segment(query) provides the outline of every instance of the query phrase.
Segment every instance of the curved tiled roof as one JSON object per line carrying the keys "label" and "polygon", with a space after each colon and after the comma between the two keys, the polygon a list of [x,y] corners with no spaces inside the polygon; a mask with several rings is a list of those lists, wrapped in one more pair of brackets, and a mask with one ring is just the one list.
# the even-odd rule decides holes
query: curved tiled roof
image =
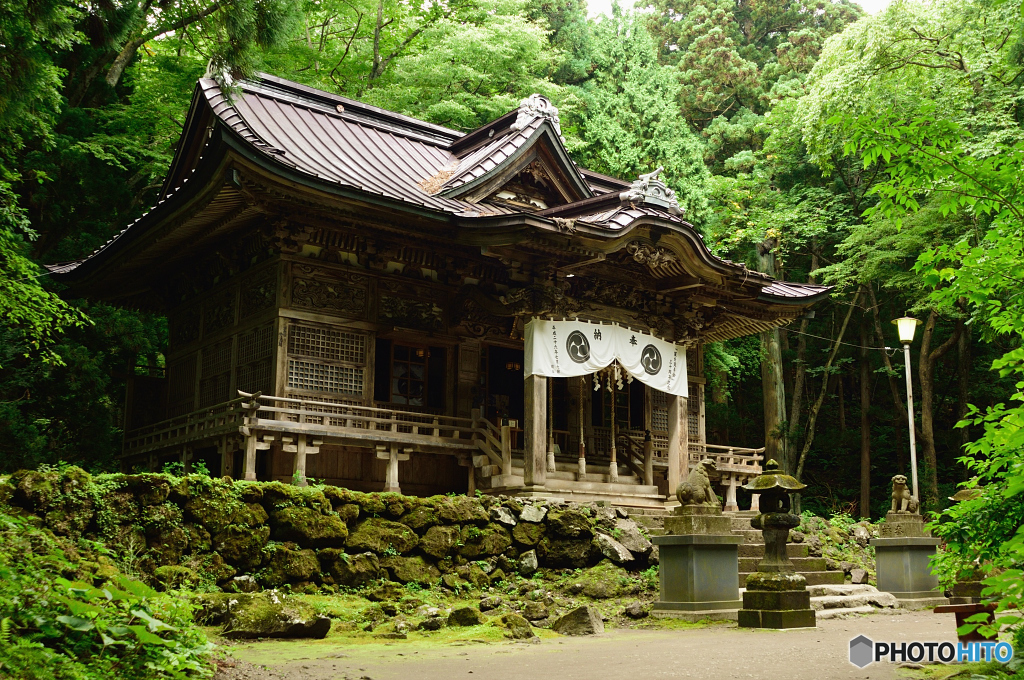
{"label": "curved tiled roof", "polygon": [[[577,167],[561,145],[557,111],[548,101],[536,95],[523,103],[521,108],[471,133],[466,134],[269,76],[236,84],[229,93],[211,78],[199,81],[190,119],[203,106],[247,147],[279,167],[329,185],[346,188],[438,214],[463,219],[522,215],[549,222],[566,218],[612,236],[645,221],[655,220],[693,229],[680,215],[673,201],[646,200],[647,180],[631,184]],[[581,200],[534,213],[494,201],[471,202],[457,197],[465,188],[482,182],[527,148],[540,143],[548,144]],[[184,158],[187,131],[171,169],[164,196],[152,209],[88,257],[88,261],[146,228],[184,199],[175,194],[199,192],[189,181],[200,167],[202,145],[191,159]],[[761,299],[803,304],[828,292],[831,288],[774,281],[762,290]],[[706,259],[737,275],[768,278],[711,255],[696,239]],[[73,273],[82,261],[48,266],[57,275]],[[646,178],[666,190],[654,173]],[[195,145],[198,130],[190,129]]]}

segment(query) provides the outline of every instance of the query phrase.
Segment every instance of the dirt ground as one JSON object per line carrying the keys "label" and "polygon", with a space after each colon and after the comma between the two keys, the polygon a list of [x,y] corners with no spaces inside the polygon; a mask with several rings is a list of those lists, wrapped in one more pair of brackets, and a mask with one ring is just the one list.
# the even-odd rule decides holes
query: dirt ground
{"label": "dirt ground", "polygon": [[921,612],[899,612],[819,621],[818,628],[787,631],[754,631],[726,623],[691,629],[610,630],[599,636],[571,638],[548,633],[533,643],[515,642],[403,640],[356,643],[331,637],[321,641],[263,641],[224,647],[227,656],[217,680],[426,680],[535,678],[633,680],[639,677],[707,679],[755,678],[767,680],[886,679],[906,676],[891,663],[874,663],[861,671],[848,662],[849,639],[863,634],[876,641],[956,641],[953,616]]}

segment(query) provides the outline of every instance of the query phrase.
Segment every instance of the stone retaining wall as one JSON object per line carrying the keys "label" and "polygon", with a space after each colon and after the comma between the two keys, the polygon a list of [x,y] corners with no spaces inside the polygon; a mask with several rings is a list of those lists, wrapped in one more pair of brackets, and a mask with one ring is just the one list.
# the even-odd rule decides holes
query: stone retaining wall
{"label": "stone retaining wall", "polygon": [[193,475],[182,477],[153,474],[91,476],[77,467],[59,470],[21,471],[0,482],[0,502],[34,515],[57,535],[98,540],[110,548],[119,564],[167,587],[193,581],[231,591],[287,587],[301,591],[327,586],[352,588],[383,580],[450,587],[485,586],[511,572],[528,576],[540,568],[584,568],[606,559],[632,571],[644,569],[658,560],[646,535],[620,508],[486,496],[478,498],[456,495],[421,498],[388,493],[361,493],[331,486],[297,487],[278,483],[244,482]]}

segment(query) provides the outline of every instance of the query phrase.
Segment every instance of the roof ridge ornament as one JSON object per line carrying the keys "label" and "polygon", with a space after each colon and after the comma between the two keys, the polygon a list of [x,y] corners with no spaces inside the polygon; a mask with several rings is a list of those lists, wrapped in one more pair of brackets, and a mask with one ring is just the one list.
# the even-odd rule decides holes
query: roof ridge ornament
{"label": "roof ridge ornament", "polygon": [[656,177],[665,169],[660,165],[655,171],[645,174],[641,174],[638,179],[633,182],[628,190],[619,194],[620,201],[634,203],[649,204],[667,209],[671,214],[681,215],[685,212],[679,205],[675,192]]}
{"label": "roof ridge ornament", "polygon": [[565,143],[560,127],[560,119],[558,113],[558,108],[554,106],[548,98],[535,92],[527,98],[521,100],[516,121],[510,126],[512,130],[519,131],[525,129],[534,119],[539,118],[550,120],[561,141]]}

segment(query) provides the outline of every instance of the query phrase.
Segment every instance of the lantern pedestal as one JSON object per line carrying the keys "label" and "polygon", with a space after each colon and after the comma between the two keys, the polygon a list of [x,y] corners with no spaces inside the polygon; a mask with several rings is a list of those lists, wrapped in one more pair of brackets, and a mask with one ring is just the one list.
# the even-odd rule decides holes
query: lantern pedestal
{"label": "lantern pedestal", "polygon": [[744,539],[731,533],[731,519],[722,515],[720,508],[703,505],[685,505],[677,508],[674,515],[666,518],[665,527],[671,534],[652,538],[652,542],[659,547],[659,562],[660,594],[652,609],[652,616],[679,618],[690,621],[710,620],[735,620],[741,604],[738,586],[738,546]]}
{"label": "lantern pedestal", "polygon": [[738,623],[740,627],[781,629],[816,627],[816,615],[810,604],[810,593],[806,588],[806,579],[797,573],[787,554],[786,546],[789,530],[799,525],[800,520],[798,516],[784,512],[775,512],[756,516],[750,523],[755,529],[761,529],[765,542],[765,558],[758,563],[758,572],[747,576],[742,608],[738,613]]}

